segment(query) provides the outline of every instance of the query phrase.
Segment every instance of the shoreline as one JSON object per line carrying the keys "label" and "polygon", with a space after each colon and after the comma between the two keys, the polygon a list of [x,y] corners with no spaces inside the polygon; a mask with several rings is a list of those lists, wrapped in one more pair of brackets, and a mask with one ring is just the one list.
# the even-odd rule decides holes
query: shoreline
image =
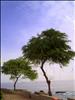
{"label": "shoreline", "polygon": [[[4,99],[3,100],[13,100],[12,98],[14,98],[14,100],[75,100],[75,98],[72,97],[70,98],[69,96],[68,99],[64,99],[64,96],[63,99],[58,97],[58,96],[54,96],[54,95],[53,96],[48,96],[45,92],[35,92],[35,93],[31,93],[30,91],[27,90],[17,89],[15,91],[11,89],[1,88],[1,91],[2,91],[3,97]],[[51,98],[57,98],[57,99],[51,99]],[[40,99],[44,97],[44,99]],[[58,93],[59,94],[59,93]],[[41,96],[41,97],[40,97]],[[38,98],[39,98],[39,99]],[[50,99],[49,98],[50,98]]]}
{"label": "shoreline", "polygon": [[[33,81],[35,82],[30,81],[28,82],[18,82],[16,86],[17,89],[27,89],[29,91],[33,92],[43,90],[46,92],[47,92],[47,85],[45,81],[37,81],[39,82]],[[63,91],[70,92],[75,90],[75,87],[73,81],[52,81],[51,84],[51,90],[54,94],[56,91]],[[8,83],[4,82],[5,83],[1,82],[1,86],[2,88],[13,89],[13,84],[15,83],[11,82],[6,82]]]}

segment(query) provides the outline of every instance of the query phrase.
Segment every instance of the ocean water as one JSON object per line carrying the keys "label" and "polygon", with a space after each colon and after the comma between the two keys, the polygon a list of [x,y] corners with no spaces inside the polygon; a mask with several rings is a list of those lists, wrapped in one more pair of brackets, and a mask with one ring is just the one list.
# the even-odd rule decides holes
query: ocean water
{"label": "ocean water", "polygon": [[[52,94],[60,98],[63,98],[63,100],[67,100],[68,97],[75,98],[75,81],[52,81],[51,86]],[[33,82],[18,82],[16,86],[17,89],[25,89],[32,92],[43,90],[44,91],[47,93],[47,86],[46,82],[42,81],[41,83],[41,81],[37,82],[35,81],[31,81]],[[13,82],[11,83],[1,83],[1,86],[2,88],[13,89]],[[56,91],[63,91],[66,93],[56,93]]]}

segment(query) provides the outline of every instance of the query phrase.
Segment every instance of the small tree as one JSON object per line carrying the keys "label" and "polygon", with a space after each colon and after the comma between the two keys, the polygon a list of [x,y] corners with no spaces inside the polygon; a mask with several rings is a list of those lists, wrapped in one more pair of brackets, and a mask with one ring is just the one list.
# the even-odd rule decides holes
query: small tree
{"label": "small tree", "polygon": [[26,60],[21,58],[17,58],[19,59],[13,59],[8,61],[3,64],[2,69],[2,73],[7,74],[5,75],[10,75],[10,79],[15,79],[14,86],[14,91],[16,88],[16,84],[18,80],[22,75],[23,79],[25,77],[26,78],[30,78],[28,79],[33,80],[37,78],[37,74],[35,70],[32,70],[31,66],[30,65],[29,61]]}
{"label": "small tree", "polygon": [[51,95],[52,95],[50,86],[51,82],[47,76],[45,71],[43,67],[44,67],[45,62],[49,61],[51,63],[57,63],[61,66],[59,67],[64,66],[69,63],[70,59],[71,59],[75,56],[75,52],[72,51],[70,46],[68,44],[69,40],[67,39],[67,35],[64,33],[62,33],[58,31],[53,29],[49,29],[49,30],[44,31],[39,35],[36,36],[38,37],[32,37],[32,40],[31,38],[27,45],[24,45],[23,48],[22,47],[24,57],[29,59],[31,61],[35,63],[40,63],[41,65],[40,67],[46,80],[48,87],[48,94]]}

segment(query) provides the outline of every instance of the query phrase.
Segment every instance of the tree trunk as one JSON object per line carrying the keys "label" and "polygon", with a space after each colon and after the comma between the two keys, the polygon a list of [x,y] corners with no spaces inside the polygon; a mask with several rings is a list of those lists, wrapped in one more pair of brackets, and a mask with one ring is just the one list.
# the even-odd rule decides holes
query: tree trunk
{"label": "tree trunk", "polygon": [[15,82],[14,85],[14,92],[16,89],[16,84],[19,78],[20,77],[17,77]]}
{"label": "tree trunk", "polygon": [[48,92],[49,96],[52,96],[51,87],[51,81],[49,80],[47,84],[48,84]]}
{"label": "tree trunk", "polygon": [[45,62],[46,61],[43,61],[41,67],[41,69],[46,80],[48,87],[48,95],[51,96],[52,96],[50,84],[51,84],[51,82],[48,78],[45,71],[44,72],[43,66]]}

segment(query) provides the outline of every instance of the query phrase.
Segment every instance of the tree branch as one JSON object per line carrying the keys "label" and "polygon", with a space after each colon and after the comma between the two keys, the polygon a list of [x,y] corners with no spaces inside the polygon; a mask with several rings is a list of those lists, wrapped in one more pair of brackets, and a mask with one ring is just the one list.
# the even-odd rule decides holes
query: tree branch
{"label": "tree branch", "polygon": [[20,74],[17,78],[16,76],[16,80],[14,84],[14,91],[16,87],[16,84],[18,80],[21,75]]}
{"label": "tree branch", "polygon": [[45,62],[45,60],[42,62],[41,69],[45,78],[48,84],[49,81],[45,71],[44,72],[43,66]]}

